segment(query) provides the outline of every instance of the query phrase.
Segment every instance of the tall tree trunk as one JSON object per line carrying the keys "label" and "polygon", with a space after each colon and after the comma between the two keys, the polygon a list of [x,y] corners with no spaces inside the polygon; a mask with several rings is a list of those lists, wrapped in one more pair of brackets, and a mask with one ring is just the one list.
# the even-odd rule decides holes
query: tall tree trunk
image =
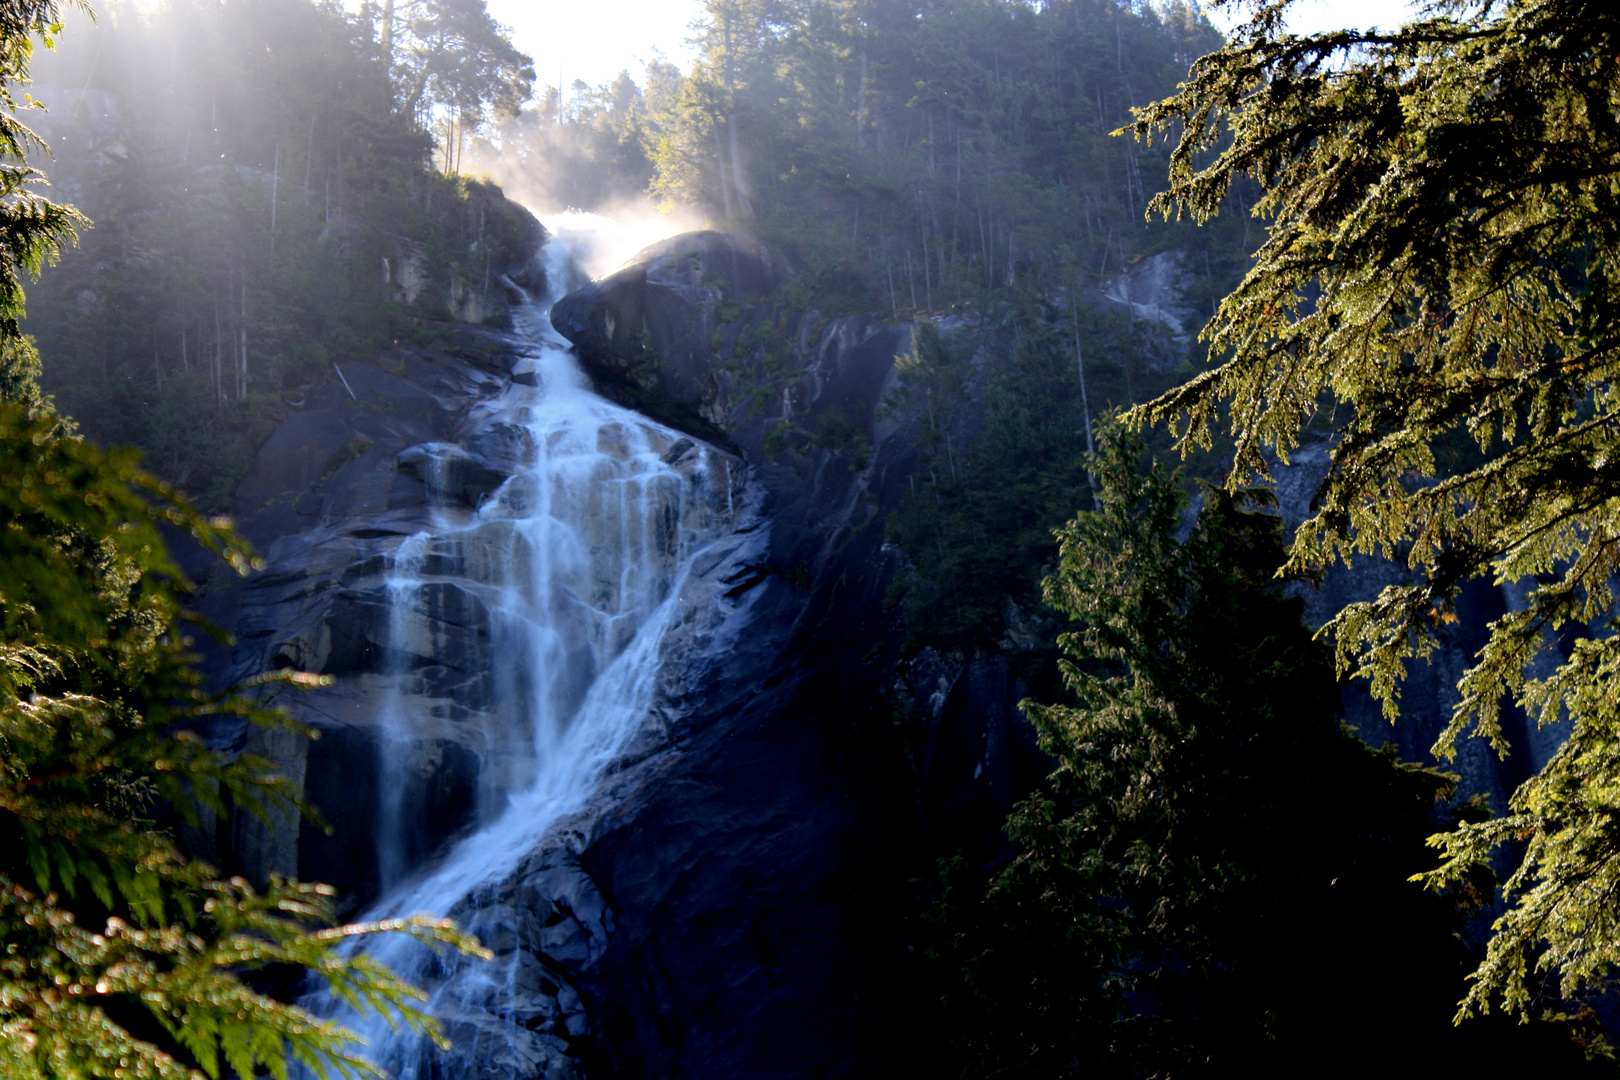
{"label": "tall tree trunk", "polygon": [[726,124],[730,150],[730,164],[732,175],[732,185],[739,217],[751,217],[753,212],[746,181],[741,165],[734,109],[735,84],[731,32],[731,8],[724,9],[723,40],[725,63],[725,83],[728,100]]}
{"label": "tall tree trunk", "polygon": [[212,393],[216,414],[218,411],[219,403],[224,397],[222,380],[223,341],[218,302],[216,298],[213,305],[215,336],[215,347],[213,356],[211,377]]}
{"label": "tall tree trunk", "polygon": [[858,148],[862,150],[866,149],[866,111],[868,80],[868,59],[863,40],[856,107],[856,128]]}
{"label": "tall tree trunk", "polygon": [[[1088,455],[1095,454],[1087,391],[1075,292],[1071,292],[1071,317],[1074,333],[1078,377],[1084,423],[1084,430]],[[1094,505],[1096,499],[1094,474],[1088,463],[1087,478],[1093,495]],[[1078,292],[1078,281],[1074,287]]]}
{"label": "tall tree trunk", "polygon": [[303,184],[304,201],[307,206],[310,196],[310,185],[313,154],[313,139],[316,117],[316,112],[312,113],[307,140],[306,153],[306,167]]}
{"label": "tall tree trunk", "polygon": [[244,270],[241,287],[241,304],[239,332],[239,366],[237,396],[239,400],[245,400],[248,376],[248,360],[246,326],[246,275]]}
{"label": "tall tree trunk", "polygon": [[990,272],[988,268],[990,264],[989,249],[989,243],[986,229],[985,214],[982,205],[977,205],[976,210],[976,217],[979,228],[979,235],[981,243],[980,254],[987,269],[987,280],[990,280],[988,276]]}
{"label": "tall tree trunk", "polygon": [[920,231],[922,235],[923,255],[922,260],[925,279],[925,301],[929,310],[933,309],[931,290],[931,273],[929,239],[929,227],[921,193],[919,192],[918,199]]}
{"label": "tall tree trunk", "polygon": [[955,178],[955,187],[953,213],[953,222],[951,238],[951,257],[953,268],[958,261],[960,241],[959,241],[962,194],[962,155],[960,127],[952,123],[956,147]]}
{"label": "tall tree trunk", "polygon": [[725,153],[722,144],[718,121],[712,120],[711,125],[716,151],[717,171],[720,183],[725,215],[728,219],[732,217],[732,204],[727,176],[727,166]]}
{"label": "tall tree trunk", "polygon": [[930,176],[934,176],[936,172],[936,155],[934,121],[931,103],[927,108],[926,113],[928,132],[928,171]]}
{"label": "tall tree trunk", "polygon": [[270,221],[270,250],[272,257],[274,252],[277,215],[277,208],[279,185],[279,138],[275,144],[273,162],[272,193]]}
{"label": "tall tree trunk", "polygon": [[734,114],[728,114],[727,119],[734,192],[736,196],[739,217],[752,217],[753,210],[745,175],[741,164],[736,124]]}

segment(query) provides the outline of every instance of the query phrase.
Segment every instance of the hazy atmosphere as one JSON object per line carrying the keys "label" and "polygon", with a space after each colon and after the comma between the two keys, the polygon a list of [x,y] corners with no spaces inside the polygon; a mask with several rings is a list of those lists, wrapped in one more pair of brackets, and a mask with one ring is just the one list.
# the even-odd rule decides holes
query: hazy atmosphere
{"label": "hazy atmosphere", "polygon": [[0,978],[0,1080],[499,1080],[1393,1076],[1509,1069],[1559,1077],[1619,1076],[1620,756],[1620,304],[1620,16],[1589,0],[1241,3],[1205,10],[1192,0],[365,0],[0,1]]}

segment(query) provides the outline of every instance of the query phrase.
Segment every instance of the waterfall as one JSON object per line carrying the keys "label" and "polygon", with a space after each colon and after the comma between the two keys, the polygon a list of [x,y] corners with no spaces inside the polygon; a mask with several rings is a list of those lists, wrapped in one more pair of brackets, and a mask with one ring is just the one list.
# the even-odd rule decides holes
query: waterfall
{"label": "waterfall", "polygon": [[[458,1046],[447,1062],[431,1043],[313,993],[303,1004],[317,1014],[337,1018],[368,1040],[370,1058],[401,1080],[517,1072],[561,1077],[575,1074],[565,1043],[575,1030],[579,1002],[555,967],[536,973],[534,951],[514,945],[512,879],[558,822],[582,810],[608,769],[648,718],[672,628],[729,626],[717,614],[693,615],[718,594],[689,584],[699,560],[709,573],[724,557],[727,536],[735,555],[734,510],[742,479],[736,460],[598,397],[546,315],[571,278],[569,244],[596,222],[585,216],[548,222],[554,239],[543,249],[550,297],[514,311],[514,327],[535,344],[518,367],[535,378],[518,380],[476,418],[483,430],[500,429],[525,450],[519,468],[475,511],[456,511],[446,498],[429,529],[403,540],[387,559],[388,690],[381,705],[378,857],[384,895],[366,919],[424,914],[454,917],[497,951],[495,962],[444,957],[399,934],[362,943],[369,954],[430,991],[429,1010],[442,1018]],[[406,781],[438,730],[477,723],[477,826],[433,863],[411,850]],[[434,619],[470,618],[487,611],[487,679],[475,699],[449,704],[432,692],[440,657],[433,638]],[[428,484],[447,484],[457,446],[428,443]],[[508,1003],[518,985],[541,987],[555,1005],[517,1017]]]}

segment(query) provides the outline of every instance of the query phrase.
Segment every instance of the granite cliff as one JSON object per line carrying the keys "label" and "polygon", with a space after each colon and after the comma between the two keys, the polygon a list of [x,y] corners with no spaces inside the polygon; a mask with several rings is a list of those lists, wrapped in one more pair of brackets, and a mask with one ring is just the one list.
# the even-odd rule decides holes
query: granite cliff
{"label": "granite cliff", "polygon": [[[907,1004],[922,992],[910,947],[935,856],[963,849],[993,858],[1006,809],[1045,769],[1016,703],[1027,693],[1014,672],[1029,633],[1015,607],[1001,647],[905,652],[906,627],[886,598],[907,559],[884,540],[884,518],[901,499],[917,457],[916,418],[892,406],[896,356],[909,350],[911,327],[864,313],[821,313],[789,300],[792,268],[753,238],[696,232],[649,247],[616,274],[569,291],[544,315],[536,306],[576,274],[556,238],[508,270],[511,330],[446,326],[437,344],[349,362],[268,440],[238,494],[240,521],[270,566],[244,583],[210,592],[208,614],[236,634],[235,646],[208,659],[221,683],[288,666],[332,676],[330,687],[278,699],[322,735],[308,744],[223,724],[210,733],[216,744],[278,759],[335,828],[288,820],[268,829],[246,814],[214,822],[192,841],[249,877],[284,871],[338,886],[351,913],[455,873],[531,788],[548,752],[517,705],[532,677],[527,624],[554,629],[560,675],[548,691],[565,734],[601,680],[633,648],[647,648],[650,676],[631,725],[592,767],[587,791],[531,831],[498,872],[481,865],[448,908],[497,952],[496,974],[423,967],[457,1049],[423,1059],[427,1076],[795,1077],[873,1075],[904,1059]],[[620,503],[584,496],[566,515],[579,556],[578,584],[513,607],[535,579],[545,545],[531,534],[558,439],[534,420],[562,376],[537,359],[564,335],[600,395],[583,454],[613,482],[640,484],[635,518]],[[652,607],[614,631],[628,588],[613,572],[632,521],[667,550],[655,641],[635,647]],[[1399,739],[1407,757],[1426,750],[1474,631],[1462,629],[1441,662],[1415,679]],[[1386,563],[1334,571],[1306,600],[1315,619],[1399,573]],[[1284,517],[1299,520],[1326,462],[1321,449],[1306,449],[1278,486]],[[1521,766],[1481,757],[1464,762],[1472,789],[1500,795]],[[1502,589],[1470,592],[1467,628],[1514,602]],[[1169,319],[1180,309],[1141,281],[1128,298]],[[1367,702],[1351,694],[1349,715],[1379,742]],[[1525,733],[1527,761],[1540,761],[1550,736]]]}

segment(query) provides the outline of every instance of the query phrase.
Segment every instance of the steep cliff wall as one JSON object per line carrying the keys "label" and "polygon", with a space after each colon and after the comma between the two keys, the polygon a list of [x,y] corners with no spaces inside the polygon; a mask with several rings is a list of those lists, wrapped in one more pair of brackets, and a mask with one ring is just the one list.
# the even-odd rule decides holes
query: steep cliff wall
{"label": "steep cliff wall", "polygon": [[[664,464],[689,480],[726,462],[720,539],[692,569],[642,718],[591,797],[451,910],[498,952],[496,979],[469,970],[432,976],[457,1049],[432,1065],[432,1076],[854,1076],[889,1070],[909,1057],[907,1008],[928,995],[909,947],[935,857],[963,850],[994,858],[1007,808],[1046,768],[1015,703],[1028,693],[1016,676],[1021,616],[1010,609],[1005,647],[902,654],[906,627],[885,599],[906,558],[884,542],[884,517],[899,503],[916,460],[916,419],[891,406],[896,356],[910,349],[910,328],[865,314],[823,314],[791,303],[791,271],[776,253],[747,238],[700,232],[655,245],[621,271],[559,300],[551,316],[603,393],[678,430],[652,438]],[[211,660],[222,682],[289,665],[334,676],[331,687],[280,700],[323,734],[315,744],[269,744],[254,731],[221,726],[217,742],[279,759],[336,828],[330,835],[304,821],[268,829],[242,814],[203,836],[224,863],[253,876],[281,870],[337,884],[351,911],[377,898],[380,884],[456,865],[455,844],[492,817],[533,754],[517,734],[501,735],[506,695],[493,590],[514,575],[475,513],[537,456],[532,436],[510,409],[537,377],[526,364],[533,338],[462,326],[440,343],[350,364],[271,437],[239,495],[243,527],[268,556],[268,571],[211,597],[211,614],[237,633],[237,646]],[[1393,733],[1405,756],[1420,758],[1445,712],[1448,689],[1483,623],[1513,598],[1484,587],[1469,594],[1455,643],[1406,692],[1413,719]],[[1388,563],[1335,571],[1306,600],[1316,620],[1398,575]],[[1298,521],[1327,462],[1316,447],[1281,474],[1283,514]],[[403,544],[422,533],[436,535],[417,555],[421,585],[404,616],[389,583]],[[1519,770],[1469,750],[1463,765],[1471,789],[1501,795]],[[414,716],[410,752],[390,770],[383,758],[387,715]],[[1374,743],[1383,732],[1365,697],[1350,694],[1348,713]],[[1557,735],[1525,736],[1531,763]],[[379,846],[379,832],[395,833],[391,857]]]}
{"label": "steep cliff wall", "polygon": [[[447,328],[440,347],[389,351],[371,361],[339,364],[342,378],[318,389],[264,444],[238,494],[238,525],[264,556],[269,569],[241,583],[210,589],[205,613],[235,634],[235,646],[209,660],[219,683],[237,683],[267,670],[290,667],[333,676],[330,688],[277,697],[321,733],[320,741],[267,746],[258,730],[232,725],[214,735],[245,751],[267,752],[302,783],[335,829],[331,836],[307,821],[269,832],[247,813],[221,826],[220,857],[251,876],[295,872],[337,885],[355,907],[373,897],[378,882],[375,833],[377,710],[386,691],[389,637],[382,578],[386,557],[404,538],[429,527],[436,513],[488,493],[512,466],[499,443],[502,431],[479,426],[481,415],[509,384],[520,340],[485,328]],[[487,619],[471,592],[448,585],[433,597],[434,663],[418,669],[443,697],[473,709],[489,694],[480,650],[487,642]],[[476,750],[449,736],[426,755],[410,799],[421,821],[413,842],[431,851],[466,822],[476,801]],[[486,452],[438,496],[413,463],[422,451],[463,434],[474,449]]]}
{"label": "steep cliff wall", "polygon": [[[590,803],[555,827],[518,866],[452,911],[496,949],[507,978],[494,999],[452,975],[438,988],[460,1049],[437,1065],[446,1075],[599,1073],[762,1076],[860,1072],[886,1042],[887,992],[903,974],[906,916],[915,910],[914,882],[931,867],[930,817],[994,834],[1013,794],[1040,772],[1013,704],[1021,693],[1001,657],[932,653],[900,672],[902,629],[883,597],[903,558],[883,544],[882,514],[898,495],[913,454],[905,418],[878,414],[910,330],[866,315],[822,316],[779,299],[789,271],[773,252],[743,238],[706,234],[651,251],[632,268],[560,303],[605,339],[579,352],[607,392],[740,457],[728,504],[735,531],[682,592],[688,613],[665,640],[657,689],[641,726]],[[348,363],[268,440],[237,496],[241,527],[266,555],[269,570],[209,595],[209,614],[238,638],[210,661],[221,683],[288,666],[332,676],[330,687],[277,698],[322,735],[318,742],[270,741],[253,729],[218,725],[216,743],[276,758],[335,827],[286,821],[271,829],[242,812],[195,839],[228,867],[255,877],[282,871],[337,884],[351,913],[377,899],[383,881],[433,865],[490,815],[525,763],[521,736],[491,741],[504,704],[492,592],[503,570],[469,521],[537,449],[506,410],[536,378],[524,363],[534,341],[482,328],[446,328],[439,344]],[[402,618],[390,575],[410,538],[452,530],[458,540],[428,544],[419,599]],[[404,712],[417,727],[402,767],[385,762],[389,727]],[[921,760],[908,762],[912,733],[895,729],[896,710],[927,717]],[[694,443],[671,436],[663,456],[678,470],[696,465]],[[398,834],[392,857],[378,833]]]}
{"label": "steep cliff wall", "polygon": [[902,1052],[905,1008],[919,993],[906,951],[920,880],[931,874],[933,857],[969,836],[996,836],[1011,801],[1042,772],[1029,729],[1014,707],[1022,692],[1002,655],[929,652],[902,663],[903,624],[884,600],[904,555],[884,544],[883,518],[900,497],[916,455],[914,419],[881,408],[893,390],[895,358],[910,349],[910,329],[866,315],[825,315],[782,299],[787,274],[777,255],[746,238],[697,233],[660,244],[618,273],[564,298],[552,315],[604,390],[667,421],[738,448],[762,491],[771,538],[760,574],[749,645],[684,697],[689,736],[645,781],[625,790],[582,851],[581,863],[614,905],[615,931],[597,967],[579,982],[600,1022],[595,1062],[608,1075],[800,1076],[865,1074]]}

